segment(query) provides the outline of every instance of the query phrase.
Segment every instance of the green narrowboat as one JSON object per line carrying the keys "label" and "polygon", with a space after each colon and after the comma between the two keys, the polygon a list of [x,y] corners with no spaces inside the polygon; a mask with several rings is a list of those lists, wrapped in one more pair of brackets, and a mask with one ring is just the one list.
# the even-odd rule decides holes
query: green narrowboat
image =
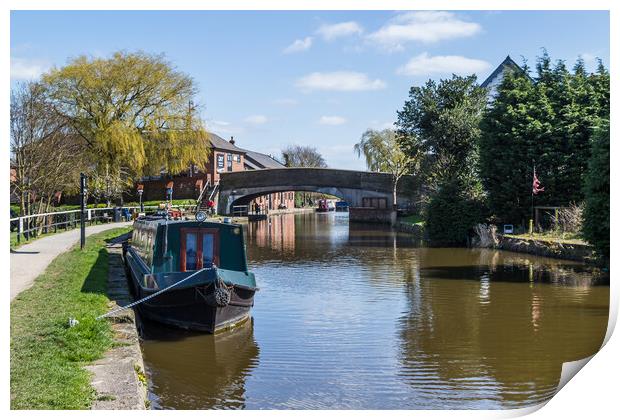
{"label": "green narrowboat", "polygon": [[138,307],[141,315],[149,319],[181,328],[212,333],[238,324],[248,319],[257,289],[254,274],[248,271],[242,226],[235,224],[193,220],[174,221],[163,215],[138,218],[134,223],[132,237],[123,245],[123,254],[128,277],[135,297],[140,300],[145,299]]}

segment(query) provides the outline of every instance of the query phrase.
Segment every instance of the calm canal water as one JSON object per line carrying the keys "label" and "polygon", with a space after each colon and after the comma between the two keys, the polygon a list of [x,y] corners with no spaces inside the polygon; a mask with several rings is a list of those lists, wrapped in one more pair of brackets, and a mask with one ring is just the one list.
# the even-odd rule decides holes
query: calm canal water
{"label": "calm canal water", "polygon": [[213,336],[184,333],[153,324],[146,324],[143,348],[151,399],[155,408],[194,409],[225,408],[272,409],[474,409],[519,408],[541,402],[551,397],[558,383],[563,362],[584,358],[598,351],[608,325],[609,281],[581,264],[500,251],[452,248],[425,248],[411,235],[365,226],[349,226],[346,213],[283,215],[247,226],[247,253],[261,290],[256,295],[252,321],[234,331]]}

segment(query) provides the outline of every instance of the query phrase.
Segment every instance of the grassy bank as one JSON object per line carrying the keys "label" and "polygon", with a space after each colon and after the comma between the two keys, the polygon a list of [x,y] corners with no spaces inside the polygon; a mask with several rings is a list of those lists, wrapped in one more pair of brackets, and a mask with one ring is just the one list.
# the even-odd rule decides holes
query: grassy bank
{"label": "grassy bank", "polygon": [[529,233],[521,234],[504,234],[504,236],[511,238],[527,240],[534,240],[551,243],[571,244],[576,245],[589,245],[581,237],[575,234],[571,233],[562,234],[553,232],[542,232],[540,233],[533,233],[531,236]]}
{"label": "grassy bank", "polygon": [[[106,287],[108,272],[108,254],[105,247],[106,241],[128,231],[126,227],[90,236],[84,251],[75,248],[57,257],[37,280],[32,287],[18,295],[11,304],[11,360],[11,409],[87,409],[96,396],[91,386],[89,373],[83,369],[84,365],[101,357],[113,344],[111,328],[107,321],[95,321],[95,317],[107,311]],[[80,321],[76,327],[68,328],[68,320],[72,316]]]}
{"label": "grassy bank", "polygon": [[424,220],[422,216],[420,215],[414,215],[416,214],[398,218],[398,221],[409,224],[414,225],[424,226]]}

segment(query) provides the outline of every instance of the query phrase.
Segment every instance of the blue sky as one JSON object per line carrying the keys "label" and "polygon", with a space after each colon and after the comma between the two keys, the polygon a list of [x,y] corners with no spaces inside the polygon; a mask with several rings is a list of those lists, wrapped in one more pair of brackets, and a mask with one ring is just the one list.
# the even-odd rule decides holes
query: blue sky
{"label": "blue sky", "polygon": [[449,77],[451,72],[462,74],[476,73],[482,82],[509,53],[519,64],[523,55],[533,65],[542,48],[546,47],[553,59],[565,59],[571,66],[580,54],[592,71],[597,56],[609,67],[609,13],[602,11],[403,12],[381,11],[224,12],[216,11],[97,11],[93,12],[41,11],[12,11],[11,16],[11,78],[13,82],[37,77],[52,65],[61,66],[71,57],[81,55],[106,56],[117,50],[163,53],[178,69],[192,76],[199,86],[198,101],[209,129],[225,138],[234,136],[239,146],[279,156],[280,149],[290,144],[312,145],[319,149],[331,168],[364,169],[364,162],[353,153],[353,146],[367,128],[386,128],[392,123],[407,97],[409,88],[427,80]]}

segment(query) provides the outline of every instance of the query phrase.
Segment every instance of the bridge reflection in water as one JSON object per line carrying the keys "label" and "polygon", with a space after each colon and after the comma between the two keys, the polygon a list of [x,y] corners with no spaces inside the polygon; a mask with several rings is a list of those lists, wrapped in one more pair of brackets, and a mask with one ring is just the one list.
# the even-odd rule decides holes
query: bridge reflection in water
{"label": "bridge reflection in water", "polygon": [[298,214],[277,216],[268,223],[260,222],[248,227],[248,255],[261,289],[256,298],[253,328],[219,340],[220,336],[147,337],[143,344],[155,405],[164,408],[356,408],[360,409],[519,408],[550,399],[558,383],[562,363],[591,355],[600,347],[607,327],[609,296],[608,277],[577,263],[490,250],[423,247],[415,237],[387,230],[350,225],[343,215]]}

